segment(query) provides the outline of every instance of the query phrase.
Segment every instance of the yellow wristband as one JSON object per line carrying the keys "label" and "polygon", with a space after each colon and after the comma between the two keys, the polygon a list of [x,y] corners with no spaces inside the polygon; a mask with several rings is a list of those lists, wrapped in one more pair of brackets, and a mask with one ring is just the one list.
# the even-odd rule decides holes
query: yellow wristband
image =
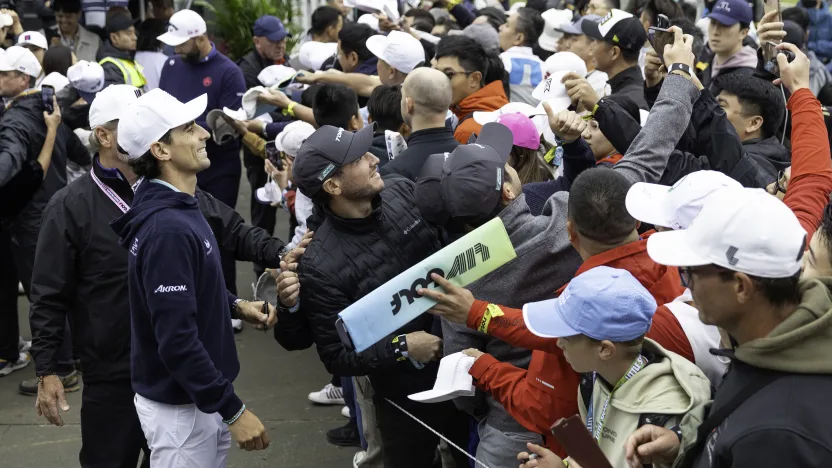
{"label": "yellow wristband", "polygon": [[569,466],[569,462],[566,460],[562,460],[563,463],[566,468],[570,467]]}
{"label": "yellow wristband", "polygon": [[295,118],[294,109],[296,105],[296,103],[295,102],[291,102],[283,112],[284,115],[288,115]]}
{"label": "yellow wristband", "polygon": [[478,331],[488,334],[488,330],[491,320],[495,317],[500,317],[505,315],[503,311],[500,308],[500,307],[494,304],[488,304],[485,312],[482,319],[479,324]]}
{"label": "yellow wristband", "polygon": [[449,0],[446,5],[446,9],[449,11],[451,10],[462,2],[462,0]]}

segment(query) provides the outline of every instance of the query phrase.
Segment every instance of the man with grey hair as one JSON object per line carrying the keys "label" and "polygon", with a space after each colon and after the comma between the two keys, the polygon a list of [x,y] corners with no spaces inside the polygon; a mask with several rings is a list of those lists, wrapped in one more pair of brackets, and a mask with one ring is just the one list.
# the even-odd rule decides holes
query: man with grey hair
{"label": "man with grey hair", "polygon": [[431,68],[417,68],[408,75],[401,88],[401,111],[403,119],[413,130],[407,141],[408,148],[394,159],[380,169],[381,175],[397,174],[414,181],[419,174],[424,163],[431,154],[451,152],[460,144],[454,139],[453,131],[445,125],[445,121],[452,98],[450,82],[442,72]]}

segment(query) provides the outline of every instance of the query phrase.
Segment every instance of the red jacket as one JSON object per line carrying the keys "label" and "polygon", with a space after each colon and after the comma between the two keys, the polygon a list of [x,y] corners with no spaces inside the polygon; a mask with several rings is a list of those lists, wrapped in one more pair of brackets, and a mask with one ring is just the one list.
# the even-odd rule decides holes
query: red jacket
{"label": "red jacket", "polygon": [[829,202],[829,195],[832,190],[832,165],[830,161],[830,146],[820,103],[808,88],[798,90],[789,98],[788,107],[792,114],[792,158],[791,175],[784,202],[796,215],[801,225],[808,232],[807,245],[820,223],[825,207]]}
{"label": "red jacket", "polygon": [[[566,455],[548,429],[559,419],[579,413],[577,400],[580,375],[572,369],[557,346],[557,340],[538,337],[526,328],[521,310],[498,306],[503,314],[485,322],[483,320],[488,303],[476,300],[470,310],[467,323],[468,327],[489,334],[514,346],[534,350],[528,371],[500,361],[487,354],[480,357],[468,372],[474,377],[477,387],[489,393],[506,408],[507,412],[528,430],[543,434],[546,446],[562,456]],[[663,304],[671,301],[684,292],[677,269],[655,264],[646,254],[646,240],[641,240],[592,257],[582,265],[577,274],[595,266],[604,265],[628,270],[651,292],[658,303]],[[652,326],[646,335],[668,349],[694,362],[693,351],[678,321],[666,307],[660,306],[655,313]]]}

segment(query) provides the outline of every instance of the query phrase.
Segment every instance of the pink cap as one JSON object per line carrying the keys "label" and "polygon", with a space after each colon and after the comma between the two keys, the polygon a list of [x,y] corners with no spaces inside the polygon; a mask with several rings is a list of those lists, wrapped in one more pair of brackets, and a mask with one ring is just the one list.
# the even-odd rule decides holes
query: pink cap
{"label": "pink cap", "polygon": [[497,122],[503,124],[511,130],[513,137],[513,145],[529,149],[536,150],[540,148],[540,135],[533,121],[528,117],[520,113],[503,114],[497,118]]}

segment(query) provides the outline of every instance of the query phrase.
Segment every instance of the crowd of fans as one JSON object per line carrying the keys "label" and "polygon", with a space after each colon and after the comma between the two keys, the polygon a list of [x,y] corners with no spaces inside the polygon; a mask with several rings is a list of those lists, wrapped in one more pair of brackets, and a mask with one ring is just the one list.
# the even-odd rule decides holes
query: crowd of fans
{"label": "crowd of fans", "polygon": [[[231,439],[247,451],[267,449],[270,435],[233,389],[240,366],[233,338],[246,322],[267,331],[289,352],[315,347],[332,380],[307,395],[312,403],[338,406],[349,422],[326,433],[328,443],[357,448],[355,467],[593,467],[599,453],[613,467],[832,466],[832,437],[824,397],[832,391],[832,367],[825,354],[832,336],[832,117],[832,15],[822,0],[781,8],[779,2],[656,0],[404,1],[334,0],[311,13],[309,30],[293,36],[286,18],[264,15],[251,24],[250,52],[231,59],[200,13],[158,0],[139,13],[130,2],[55,0],[34,13],[0,9],[0,207],[0,377],[35,364],[37,378],[19,383],[20,393],[36,396],[36,412],[60,427],[67,393],[82,390],[80,466],[224,466]],[[417,295],[432,300],[432,308],[360,353],[348,347],[338,314],[431,255],[498,218],[517,256],[464,288],[434,273]],[[471,380],[476,392],[427,404],[410,397],[460,375]],[[235,262],[252,262],[255,292],[276,288],[272,302],[238,298]],[[28,299],[32,342],[21,338],[17,311],[18,291]],[[235,209],[244,167],[251,192],[249,223]],[[581,418],[570,439],[552,425],[569,417]],[[278,210],[289,212],[291,230],[275,233]]]}

